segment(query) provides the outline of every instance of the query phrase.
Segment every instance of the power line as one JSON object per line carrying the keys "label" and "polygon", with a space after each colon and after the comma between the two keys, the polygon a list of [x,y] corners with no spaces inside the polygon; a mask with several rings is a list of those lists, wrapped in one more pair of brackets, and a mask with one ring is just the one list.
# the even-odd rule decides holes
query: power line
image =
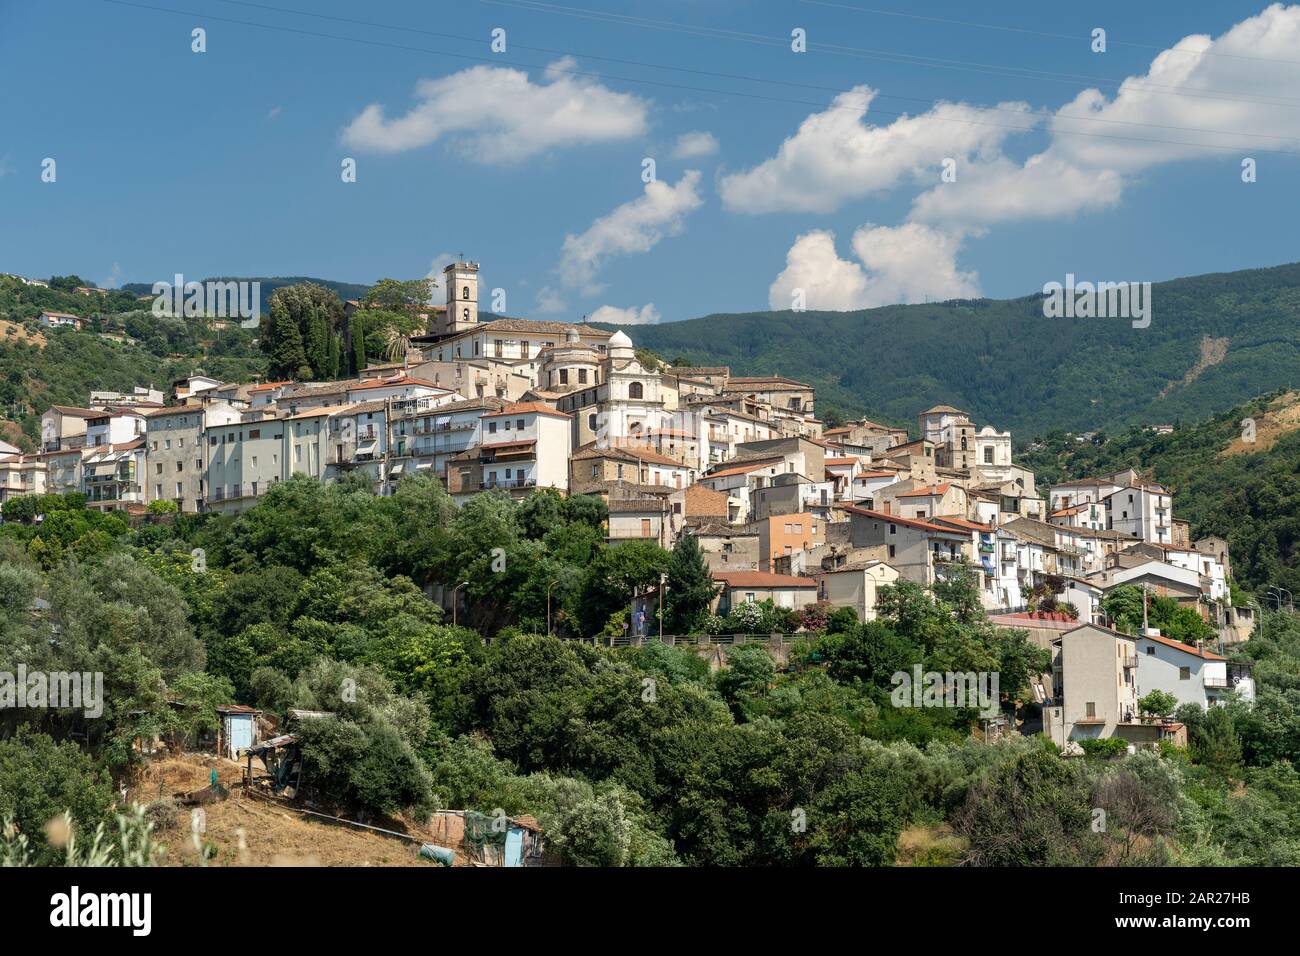
{"label": "power line", "polygon": [[[749,75],[697,69],[581,52],[520,44],[511,42],[514,48],[558,56],[568,56],[673,72],[806,89],[838,95],[855,92],[850,89]],[[1019,116],[1037,116],[1047,119],[1066,119],[1145,128],[1228,136],[1239,135],[1294,143],[1296,137],[1273,134],[1158,124],[1038,110],[1021,110],[1003,106],[972,107],[981,111],[1006,112]],[[409,26],[330,15],[242,0],[220,0],[224,3],[267,11],[363,26],[480,44],[484,42],[482,36],[468,36],[426,30]],[[920,103],[933,107],[934,99],[893,94],[874,89],[875,97]]]}
{"label": "power line", "polygon": [[[164,7],[125,0],[102,0],[108,3],[154,12],[168,13],[188,17],[204,17],[209,20],[310,37],[478,62],[499,63],[500,55],[478,56],[362,38],[323,33],[298,28],[254,22],[193,11]],[[628,83],[649,85],[690,92],[712,94],[803,106],[825,111],[847,109],[860,115],[870,112],[903,119],[909,115],[903,112],[843,106],[733,90],[725,90],[586,71],[549,65],[522,63],[517,65],[539,70],[597,79],[611,79]],[[1238,151],[1247,148],[1257,151],[1300,156],[1300,151],[1252,144],[1248,146],[1213,144],[1056,129],[1054,134],[1196,148]],[[956,117],[934,116],[936,120],[1028,132],[1033,131],[1033,126],[1002,124]]]}
{"label": "power line", "polygon": [[[1012,26],[982,23],[864,7],[821,0],[797,0],[802,3],[880,16],[888,16],[990,30],[1016,33],[1075,42],[1086,41],[1091,38],[1073,34],[1063,34]],[[1263,62],[1280,63],[1300,66],[1300,61],[1229,53],[1208,50],[1199,51],[1107,37],[1107,44],[1118,45],[1195,56],[1212,56]]]}
{"label": "power line", "polygon": [[[960,71],[1034,79],[1070,85],[1081,82],[1109,89],[1127,88],[1162,95],[1186,96],[1191,98],[1264,103],[1271,105],[1300,107],[1300,100],[1277,98],[1263,98],[1246,94],[1197,91],[1162,84],[1134,82],[1131,78],[1116,79],[1085,74],[1075,74],[933,57],[882,50],[865,49],[820,42],[816,46],[817,51],[834,55]],[[533,0],[478,0],[483,3],[631,26],[685,33],[705,38],[732,40],[788,49],[789,39],[717,28],[678,24],[672,22],[565,6]]]}

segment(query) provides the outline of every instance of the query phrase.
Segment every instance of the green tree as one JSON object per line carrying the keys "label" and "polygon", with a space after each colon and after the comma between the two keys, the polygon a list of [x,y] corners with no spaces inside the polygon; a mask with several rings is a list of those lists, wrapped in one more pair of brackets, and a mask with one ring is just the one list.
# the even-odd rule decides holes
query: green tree
{"label": "green tree", "polygon": [[683,534],[673,549],[667,570],[666,627],[674,634],[695,633],[702,625],[718,589],[713,580],[697,538],[691,534]]}

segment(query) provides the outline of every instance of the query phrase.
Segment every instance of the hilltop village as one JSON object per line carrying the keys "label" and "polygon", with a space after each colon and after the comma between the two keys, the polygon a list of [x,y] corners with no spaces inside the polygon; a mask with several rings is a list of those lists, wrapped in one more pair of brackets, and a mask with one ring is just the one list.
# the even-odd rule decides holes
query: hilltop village
{"label": "hilltop village", "polygon": [[[169,394],[149,386],[87,395],[86,407],[54,405],[42,415],[40,451],[28,454],[0,442],[0,499],[77,492],[91,509],[141,514],[160,501],[182,513],[241,513],[294,474],[329,482],[362,474],[378,495],[390,495],[406,475],[434,474],[458,505],[485,491],[525,498],[539,489],[599,497],[608,508],[607,543],[646,539],[670,549],[685,535],[697,539],[716,587],[715,612],[767,601],[780,608],[851,608],[862,622],[875,618],[878,590],[903,579],[928,588],[957,574],[970,574],[992,622],[1026,630],[1055,660],[1033,685],[1046,733],[1059,743],[1111,735],[1149,744],[1180,729],[1138,716],[1138,695],[1157,688],[1206,707],[1227,691],[1254,693],[1249,671],[1219,653],[1251,634],[1254,608],[1232,605],[1227,543],[1218,537],[1192,540],[1188,522],[1177,519],[1169,491],[1132,469],[1039,489],[1033,473],[1013,460],[1012,435],[943,403],[920,412],[915,432],[865,419],[828,427],[818,418],[814,388],[780,375],[736,376],[727,367],[673,367],[637,350],[629,334],[582,324],[479,316],[478,264],[459,260],[444,270],[445,304],[422,312],[428,332],[411,337],[400,361],[369,365],[347,380],[236,384],[196,374],[173,384]],[[1136,635],[1114,630],[1101,606],[1108,592],[1129,585],[1193,611],[1218,640],[1186,644],[1145,625]],[[652,591],[633,599],[642,620],[653,617],[659,597]],[[53,313],[40,319],[46,328],[79,327],[75,316]]]}

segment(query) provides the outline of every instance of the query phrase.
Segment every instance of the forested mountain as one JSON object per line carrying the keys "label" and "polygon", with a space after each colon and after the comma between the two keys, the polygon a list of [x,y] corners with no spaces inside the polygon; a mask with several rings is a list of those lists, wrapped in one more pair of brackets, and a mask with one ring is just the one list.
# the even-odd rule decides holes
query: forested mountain
{"label": "forested mountain", "polygon": [[[343,301],[351,299],[359,300],[365,298],[370,288],[370,285],[306,277],[225,277],[211,276],[197,281],[187,276],[187,281],[216,282],[260,282],[261,308],[263,312],[268,311],[271,294],[279,288],[306,283],[312,283],[330,289]],[[122,286],[123,290],[139,295],[151,294],[152,285],[148,283],[127,283]],[[165,277],[164,281],[171,281],[173,277]]]}
{"label": "forested mountain", "polygon": [[722,315],[630,329],[635,341],[669,361],[694,365],[730,365],[734,374],[782,374],[816,385],[821,415],[865,415],[914,423],[917,412],[941,402],[969,411],[976,423],[1011,429],[1023,441],[1057,428],[1081,431],[1202,418],[1276,388],[1300,383],[1300,263],[1271,268],[1200,276],[1157,283],[1152,287],[1153,315],[1149,328],[1135,329],[1127,318],[1045,319],[1040,294],[1012,300],[967,300],[880,308],[854,312],[763,312]]}

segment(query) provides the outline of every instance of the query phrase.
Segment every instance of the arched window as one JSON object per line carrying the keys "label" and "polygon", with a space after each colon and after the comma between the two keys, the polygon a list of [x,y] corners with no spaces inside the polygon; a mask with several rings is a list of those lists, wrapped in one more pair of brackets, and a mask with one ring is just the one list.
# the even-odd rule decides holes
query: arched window
{"label": "arched window", "polygon": [[632,382],[629,386],[629,398],[634,399],[643,399],[643,385],[639,382]]}
{"label": "arched window", "polygon": [[462,300],[470,300],[470,287],[467,285],[463,287],[462,294]]}

